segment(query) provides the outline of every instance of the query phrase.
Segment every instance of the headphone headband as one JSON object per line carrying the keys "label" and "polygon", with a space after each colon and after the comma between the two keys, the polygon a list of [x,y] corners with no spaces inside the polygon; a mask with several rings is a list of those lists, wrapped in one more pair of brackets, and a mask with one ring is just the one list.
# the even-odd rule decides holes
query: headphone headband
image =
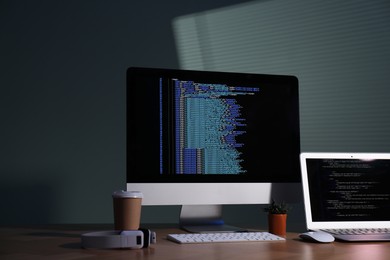
{"label": "headphone headband", "polygon": [[141,229],[137,230],[115,231],[103,231],[86,233],[81,236],[81,242],[83,248],[106,248],[104,249],[113,248],[121,248],[136,249],[145,248],[152,244],[156,243],[156,233],[151,231],[147,229]]}

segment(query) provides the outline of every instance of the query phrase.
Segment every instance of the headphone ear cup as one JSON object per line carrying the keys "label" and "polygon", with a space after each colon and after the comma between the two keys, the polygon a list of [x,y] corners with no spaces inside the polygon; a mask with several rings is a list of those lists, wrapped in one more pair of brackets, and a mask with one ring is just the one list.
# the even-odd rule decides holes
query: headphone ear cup
{"label": "headphone ear cup", "polygon": [[143,248],[147,248],[150,244],[150,230],[148,229],[144,229],[140,228],[139,230],[143,232]]}

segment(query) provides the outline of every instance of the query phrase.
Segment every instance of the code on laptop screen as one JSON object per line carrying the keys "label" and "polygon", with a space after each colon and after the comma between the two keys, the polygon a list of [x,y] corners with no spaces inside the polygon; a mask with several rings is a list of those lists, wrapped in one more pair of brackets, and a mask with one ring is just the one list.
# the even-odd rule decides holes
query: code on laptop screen
{"label": "code on laptop screen", "polygon": [[390,191],[389,187],[390,179],[390,160],[383,159],[371,160],[349,159],[307,159],[307,166],[310,197],[311,199],[312,217],[314,221],[390,221]]}

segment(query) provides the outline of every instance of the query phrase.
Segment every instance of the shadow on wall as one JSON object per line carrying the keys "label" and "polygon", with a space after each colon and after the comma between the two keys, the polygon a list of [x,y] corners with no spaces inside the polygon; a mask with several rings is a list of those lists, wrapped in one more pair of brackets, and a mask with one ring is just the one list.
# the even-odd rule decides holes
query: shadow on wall
{"label": "shadow on wall", "polygon": [[0,223],[1,225],[30,224],[45,224],[50,223],[53,216],[53,210],[55,205],[56,195],[53,185],[48,183],[36,182],[26,183],[23,179],[18,182],[2,182],[0,185],[0,206],[1,210]]}
{"label": "shadow on wall", "polygon": [[302,185],[299,181],[299,183],[272,183],[271,195],[272,196],[270,197],[276,201],[284,201],[288,203],[298,203],[303,201],[303,196]]}

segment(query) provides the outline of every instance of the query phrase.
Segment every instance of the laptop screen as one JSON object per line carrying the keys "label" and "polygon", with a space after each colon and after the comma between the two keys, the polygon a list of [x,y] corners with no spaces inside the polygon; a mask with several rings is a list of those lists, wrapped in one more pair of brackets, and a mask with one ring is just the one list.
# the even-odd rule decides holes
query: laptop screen
{"label": "laptop screen", "polygon": [[389,220],[390,214],[390,160],[383,159],[371,160],[349,159],[306,159],[313,222],[314,221],[384,221]]}
{"label": "laptop screen", "polygon": [[390,157],[386,158],[390,155],[374,154],[356,154],[352,155],[340,154],[319,154],[312,153],[308,154],[301,154],[302,174],[302,179],[304,191],[305,203],[308,225],[312,222],[327,223],[336,222],[340,223],[359,222],[373,222],[390,221]]}

